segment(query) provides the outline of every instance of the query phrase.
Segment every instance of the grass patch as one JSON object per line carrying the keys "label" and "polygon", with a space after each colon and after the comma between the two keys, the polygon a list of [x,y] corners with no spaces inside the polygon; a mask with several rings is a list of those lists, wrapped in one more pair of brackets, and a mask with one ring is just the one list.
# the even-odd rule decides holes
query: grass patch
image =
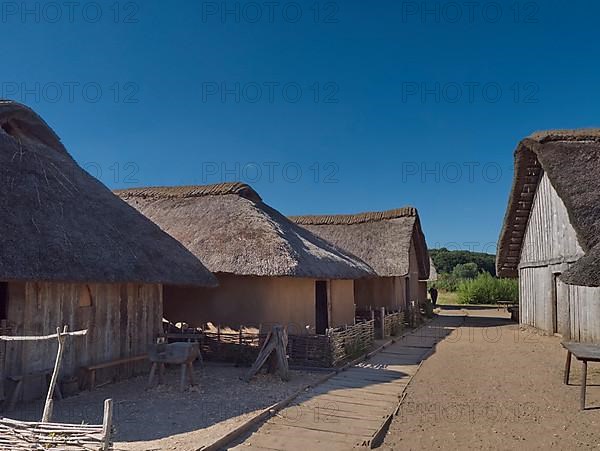
{"label": "grass patch", "polygon": [[457,292],[451,292],[439,290],[438,295],[437,304],[440,305],[450,305],[459,304],[459,297]]}

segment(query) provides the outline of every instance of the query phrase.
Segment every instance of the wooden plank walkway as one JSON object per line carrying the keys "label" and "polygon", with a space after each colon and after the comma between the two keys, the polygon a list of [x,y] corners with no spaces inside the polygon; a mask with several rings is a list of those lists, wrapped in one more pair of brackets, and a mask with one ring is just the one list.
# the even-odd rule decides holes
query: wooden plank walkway
{"label": "wooden plank walkway", "polygon": [[406,387],[422,361],[431,353],[437,344],[463,323],[464,316],[438,316],[430,323],[407,335],[369,359],[339,373],[322,384],[299,396],[294,403],[231,445],[228,449],[253,451],[258,450],[302,451],[316,449],[334,451],[376,446],[382,438],[387,426],[396,412]]}

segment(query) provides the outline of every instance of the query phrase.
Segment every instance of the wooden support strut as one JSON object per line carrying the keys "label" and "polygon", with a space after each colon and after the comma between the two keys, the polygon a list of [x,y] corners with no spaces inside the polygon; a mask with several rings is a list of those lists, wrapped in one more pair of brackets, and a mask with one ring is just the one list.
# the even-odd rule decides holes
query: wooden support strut
{"label": "wooden support strut", "polygon": [[287,347],[287,334],[282,326],[274,326],[267,336],[267,337],[256,360],[245,377],[244,380],[248,381],[259,372],[262,367],[271,359],[273,354],[275,354],[275,362],[281,379],[285,381],[289,380],[289,370],[286,351]]}
{"label": "wooden support strut", "polygon": [[104,405],[104,411],[102,433],[102,451],[109,451],[111,446],[112,421],[113,403],[112,399],[106,399]]}
{"label": "wooden support strut", "polygon": [[[57,382],[64,351],[64,344],[67,336],[60,333],[60,328],[57,328],[58,350],[54,368],[47,395],[41,422],[46,423],[50,421],[52,414],[53,403],[52,399]],[[63,329],[63,334],[67,334],[68,330],[68,326],[65,325]]]}
{"label": "wooden support strut", "polygon": [[[42,421],[46,423],[50,421],[52,414],[52,399],[57,386],[58,379],[66,338],[70,336],[81,336],[87,334],[87,329],[73,332],[68,332],[68,326],[64,325],[62,333],[60,327],[57,327],[55,334],[44,336],[0,336],[0,341],[39,341],[57,338],[58,340],[58,352],[51,378],[43,412]],[[16,400],[13,395],[13,404]]]}

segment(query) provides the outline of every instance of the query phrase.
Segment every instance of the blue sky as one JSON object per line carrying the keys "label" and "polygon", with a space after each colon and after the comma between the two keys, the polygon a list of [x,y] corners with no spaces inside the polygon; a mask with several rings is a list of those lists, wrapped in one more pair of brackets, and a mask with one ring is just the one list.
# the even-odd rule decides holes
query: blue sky
{"label": "blue sky", "polygon": [[268,203],[286,214],[345,213],[395,208],[409,204],[418,207],[429,245],[494,252],[512,177],[512,153],[519,140],[537,129],[600,126],[598,1],[497,2],[389,1],[210,2],[179,0],[175,2],[81,2],[74,6],[59,2],[2,2],[0,14],[2,65],[1,95],[28,103],[54,127],[78,162],[112,188],[152,185],[200,184],[241,179],[252,184]]}

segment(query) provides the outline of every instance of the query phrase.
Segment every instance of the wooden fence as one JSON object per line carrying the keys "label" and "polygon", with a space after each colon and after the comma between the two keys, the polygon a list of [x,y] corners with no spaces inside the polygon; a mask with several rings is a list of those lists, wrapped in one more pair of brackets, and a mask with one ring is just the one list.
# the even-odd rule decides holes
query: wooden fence
{"label": "wooden fence", "polygon": [[0,449],[5,450],[24,451],[54,449],[62,451],[80,450],[97,451],[108,451],[114,449],[111,438],[112,428],[112,400],[105,400],[104,423],[100,425],[69,424],[19,421],[0,417]]}
{"label": "wooden fence", "polygon": [[383,308],[378,308],[374,309],[362,309],[356,311],[356,317],[357,321],[362,322],[373,319],[374,323],[375,337],[379,339],[383,339],[401,334],[404,328],[405,320],[405,316],[404,312],[388,312]]}
{"label": "wooden fence", "polygon": [[357,357],[369,350],[374,340],[374,320],[371,320],[358,323],[352,326],[347,326],[332,330],[328,336],[330,340],[331,356],[331,366],[338,366],[353,358]]}
{"label": "wooden fence", "polygon": [[[370,320],[355,325],[329,330],[326,335],[313,335],[309,334],[288,336],[287,353],[290,365],[310,367],[331,367],[336,366],[352,358],[368,349],[372,344],[374,337],[374,321]],[[167,342],[186,341],[193,341],[199,343],[203,358],[208,360],[232,362],[243,365],[248,365],[255,361],[267,334],[241,332],[229,332],[187,331],[183,333],[167,333]]]}
{"label": "wooden fence", "polygon": [[385,337],[398,336],[403,332],[404,328],[404,312],[398,312],[387,314],[384,318],[384,325]]}

